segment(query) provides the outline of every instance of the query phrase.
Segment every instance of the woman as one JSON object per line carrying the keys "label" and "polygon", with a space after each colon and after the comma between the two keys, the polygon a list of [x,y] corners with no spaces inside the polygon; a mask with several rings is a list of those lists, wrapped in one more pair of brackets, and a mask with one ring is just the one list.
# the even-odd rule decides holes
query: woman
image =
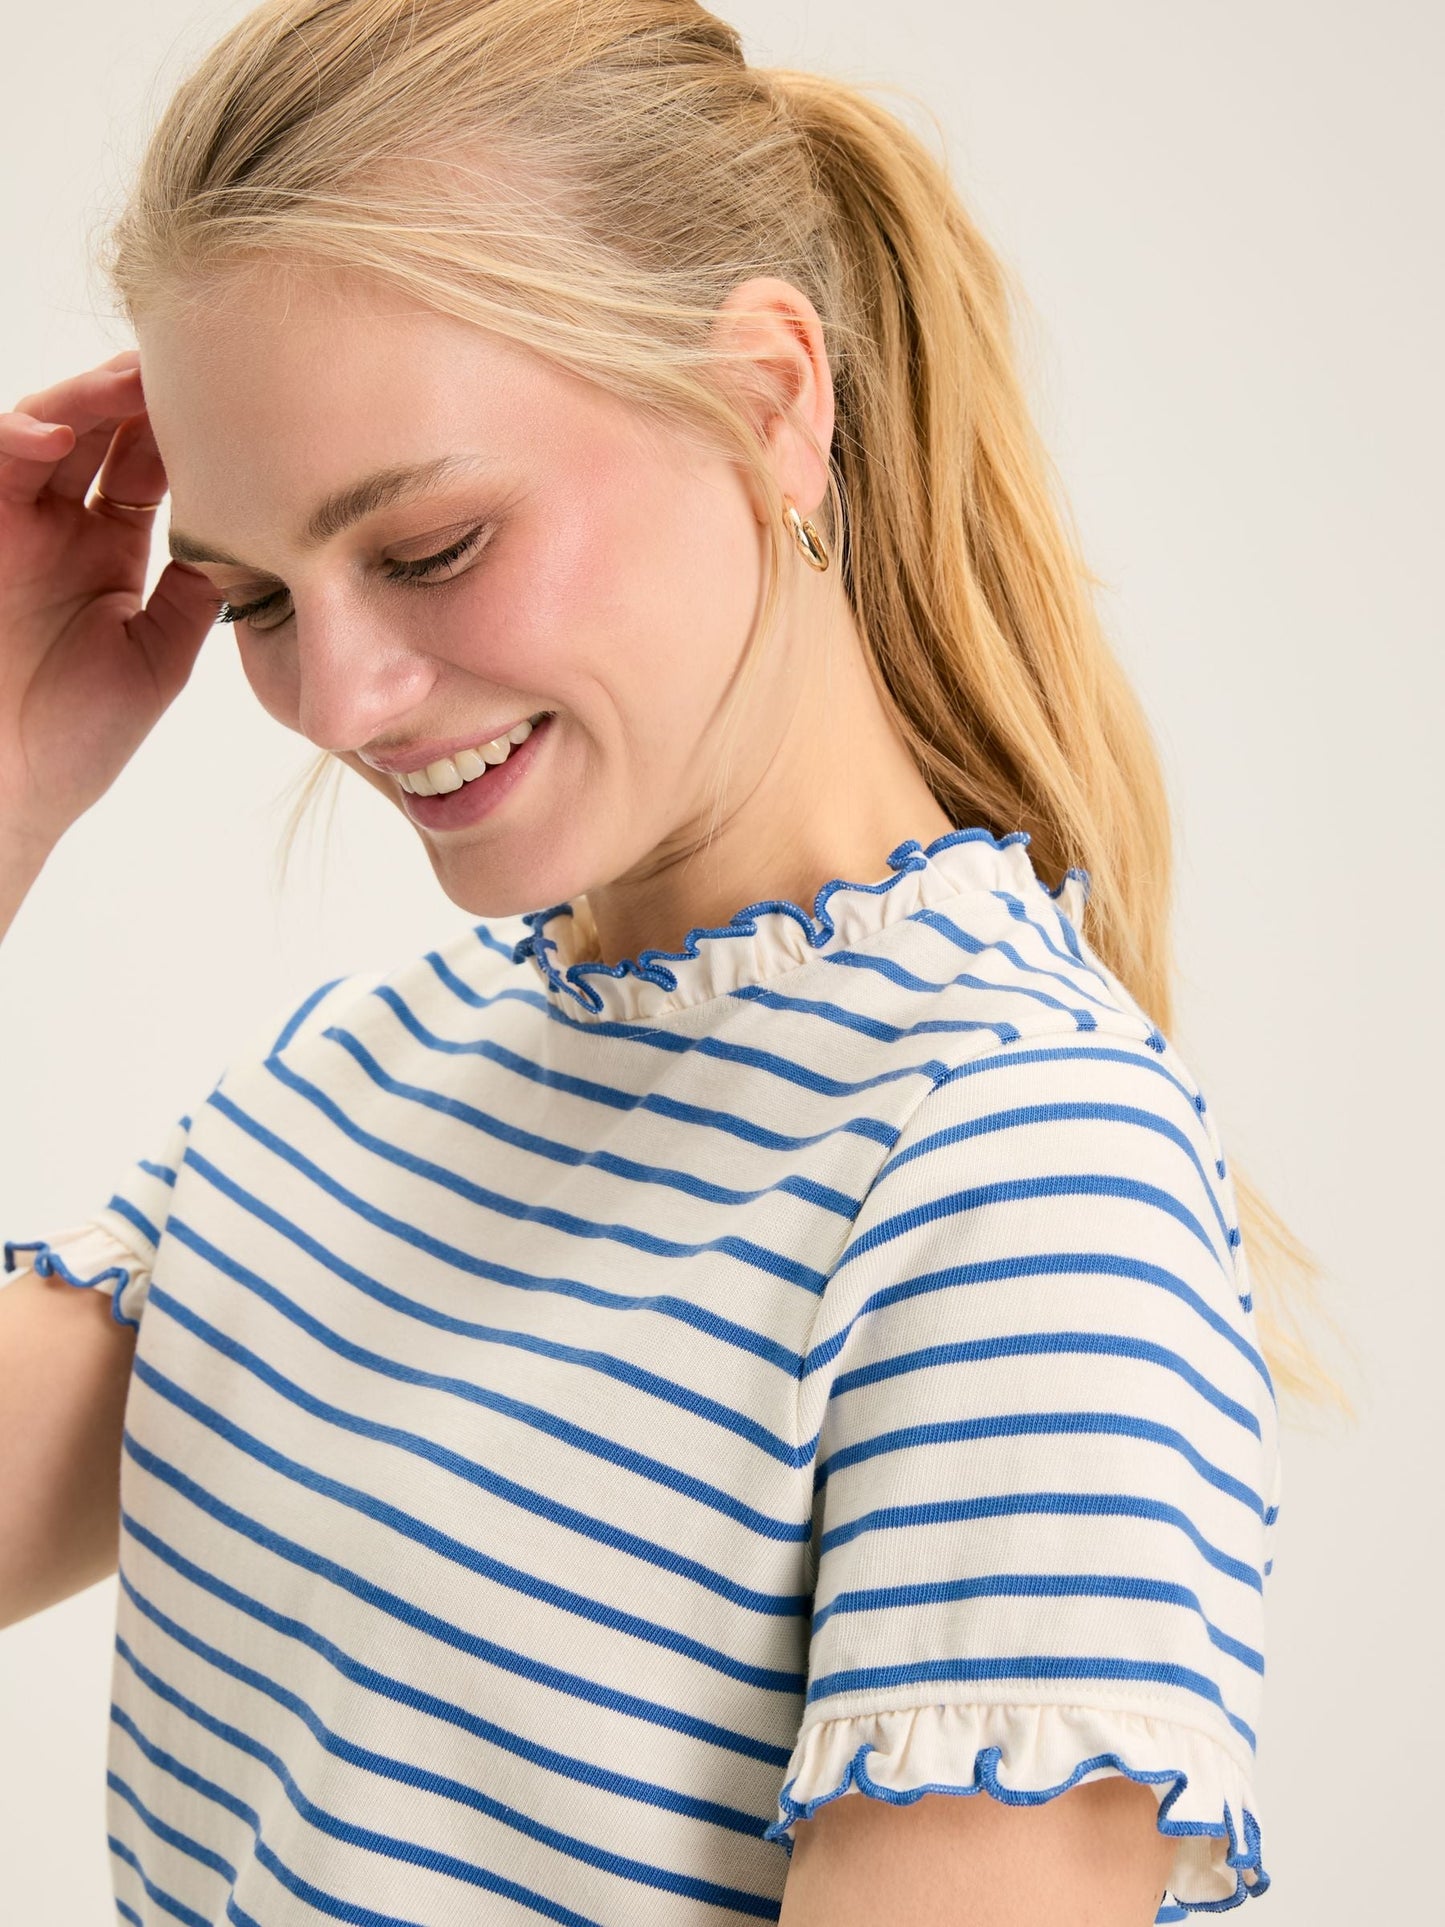
{"label": "woman", "polygon": [[[896,118],[840,82],[747,66],[734,31],[689,0],[280,0],[228,32],[168,104],[112,241],[109,272],[139,346],[0,415],[4,924],[63,833],[103,793],[178,692],[219,616],[264,707],[404,811],[465,927],[426,956],[321,986],[267,1030],[80,1225],[8,1242],[0,1317],[31,1477],[5,1482],[3,1617],[12,1622],[119,1568],[108,1815],[118,1910],[126,1920],[695,1922],[1165,1921],[1264,1891],[1253,1765],[1262,1672],[1261,1602],[1278,1494],[1275,1409],[1240,1222],[1297,1251],[1227,1160],[1211,1108],[1168,1036],[1168,807],[1142,714],[1104,640],[1012,366],[1006,277],[938,163]],[[154,512],[170,493],[172,560],[141,607]]]}

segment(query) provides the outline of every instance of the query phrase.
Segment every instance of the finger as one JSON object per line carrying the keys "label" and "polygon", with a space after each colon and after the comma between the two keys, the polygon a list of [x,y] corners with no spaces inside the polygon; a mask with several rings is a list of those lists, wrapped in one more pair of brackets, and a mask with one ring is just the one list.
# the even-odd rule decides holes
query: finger
{"label": "finger", "polygon": [[[144,406],[138,366],[116,368],[92,370],[19,401],[11,414],[29,417],[45,425],[58,425],[47,446],[54,450],[44,472],[5,477],[2,488],[7,500],[33,500],[43,488],[82,500],[106,454],[112,432],[120,422]],[[23,452],[34,462],[27,449],[41,446],[30,439],[25,452],[12,437],[6,452]]]}
{"label": "finger", "polygon": [[[134,411],[136,403],[130,398],[141,390],[139,363],[133,360],[113,366],[102,365],[65,378],[49,387],[24,396],[15,404],[15,411],[29,414],[45,421],[67,421],[80,434],[107,418]],[[112,404],[112,397],[123,393],[127,399],[118,410]]]}
{"label": "finger", "polygon": [[37,421],[34,416],[11,411],[0,415],[0,501],[33,501],[60,455],[72,444],[69,430]]}
{"label": "finger", "polygon": [[32,504],[55,469],[58,458],[71,448],[73,438],[68,426],[42,423],[29,415],[13,412],[0,413],[0,503]]}
{"label": "finger", "polygon": [[158,692],[168,706],[188,679],[200,647],[213,625],[222,599],[206,577],[186,565],[173,562],[165,567],[143,609],[130,619],[126,629],[147,655]]}
{"label": "finger", "polygon": [[138,521],[145,519],[133,512],[134,507],[158,509],[167,492],[167,478],[147,413],[125,419],[115,431],[97,479],[97,487],[110,502],[91,497],[87,506],[108,513],[114,504],[132,505],[132,510],[120,510],[125,520]]}
{"label": "finger", "polygon": [[[77,434],[75,444],[57,463],[48,485],[51,493],[79,501],[84,500],[108,458],[114,439],[128,420],[139,412],[149,428],[139,382],[135,380],[116,389],[114,411]],[[151,494],[130,496],[106,483],[107,493],[119,493],[124,500],[155,500]],[[116,376],[138,375],[138,370],[114,370]]]}

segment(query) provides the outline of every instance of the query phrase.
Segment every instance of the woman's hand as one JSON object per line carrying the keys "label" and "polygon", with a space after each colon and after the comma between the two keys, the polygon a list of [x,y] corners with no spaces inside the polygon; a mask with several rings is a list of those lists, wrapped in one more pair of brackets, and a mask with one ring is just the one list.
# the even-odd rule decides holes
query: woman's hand
{"label": "woman's hand", "polygon": [[221,600],[207,579],[186,566],[169,562],[147,602],[142,600],[155,514],[85,503],[93,481],[118,502],[159,505],[167,490],[166,475],[145,408],[137,350],[131,349],[0,411],[0,840],[40,862],[67,828],[105,792],[187,680]]}

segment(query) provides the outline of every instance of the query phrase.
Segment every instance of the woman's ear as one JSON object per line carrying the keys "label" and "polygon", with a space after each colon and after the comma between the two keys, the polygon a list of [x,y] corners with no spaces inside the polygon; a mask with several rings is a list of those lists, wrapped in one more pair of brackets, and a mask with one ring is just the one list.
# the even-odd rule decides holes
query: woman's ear
{"label": "woman's ear", "polygon": [[[828,460],[835,420],[835,394],[821,320],[809,298],[792,283],[777,277],[753,277],[734,288],[719,308],[713,331],[714,344],[730,358],[728,376],[767,447],[779,489],[805,517],[816,510],[828,493]],[[766,520],[769,510],[754,496],[754,508],[760,522]],[[820,458],[812,440],[825,452]]]}

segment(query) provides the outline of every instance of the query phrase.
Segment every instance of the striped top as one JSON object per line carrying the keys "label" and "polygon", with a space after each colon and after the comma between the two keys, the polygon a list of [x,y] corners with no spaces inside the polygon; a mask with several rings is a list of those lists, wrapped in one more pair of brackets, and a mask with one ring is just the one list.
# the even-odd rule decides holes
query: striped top
{"label": "striped top", "polygon": [[704,1927],[778,1917],[797,1818],[840,1796],[909,1803],[930,1790],[1032,1803],[1114,1771],[1151,1785],[1176,1852],[1161,1921],[1264,1891],[1253,1777],[1262,1683],[1262,1599],[1277,1502],[1276,1409],[1255,1331],[1232,1182],[1213,1113],[1180,1056],[1081,937],[1087,873],[1049,889],[1032,869],[1027,837],[967,829],[897,847],[881,882],[830,881],[808,911],[774,900],[616,967],[587,961],[587,902],[470,924],[401,967],[324,984],[123,1175],[108,1203],[61,1233],[6,1243],[4,1262],[112,1293],[116,1320],[137,1330],[124,1434],[107,1816],[117,1908],[127,1922],[565,1923],[567,1927]]}

